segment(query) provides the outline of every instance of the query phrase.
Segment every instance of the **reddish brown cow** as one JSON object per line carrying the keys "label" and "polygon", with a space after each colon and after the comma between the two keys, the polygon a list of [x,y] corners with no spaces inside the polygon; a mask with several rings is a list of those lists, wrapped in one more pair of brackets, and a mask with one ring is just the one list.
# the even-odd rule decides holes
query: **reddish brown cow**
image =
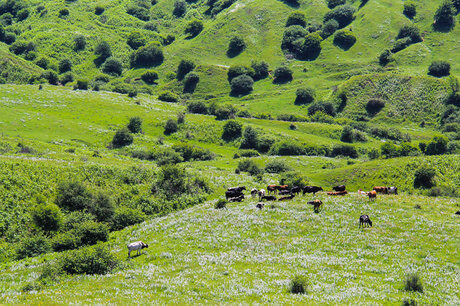
{"label": "reddish brown cow", "polygon": [[275,193],[277,193],[275,192],[279,189],[277,189],[277,185],[269,185],[268,184],[267,189],[268,194]]}
{"label": "reddish brown cow", "polygon": [[341,195],[339,196],[343,196],[349,193],[346,191],[336,191],[334,192],[327,192],[328,195],[338,196]]}
{"label": "reddish brown cow", "polygon": [[376,199],[377,195],[377,192],[374,190],[371,191],[367,193],[367,194],[369,198],[369,200],[374,199]]}
{"label": "reddish brown cow", "polygon": [[374,188],[373,186],[373,191],[376,191],[377,193],[388,194],[388,188],[384,186],[375,186]]}

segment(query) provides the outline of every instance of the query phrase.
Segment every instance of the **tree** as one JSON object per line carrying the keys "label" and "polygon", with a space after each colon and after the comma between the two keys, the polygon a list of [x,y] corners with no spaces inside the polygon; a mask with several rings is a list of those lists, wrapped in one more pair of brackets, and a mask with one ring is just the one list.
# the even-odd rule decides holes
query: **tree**
{"label": "tree", "polygon": [[112,54],[110,46],[107,41],[101,41],[96,45],[94,53],[98,56],[98,60],[102,61],[101,62],[101,63],[111,56]]}
{"label": "tree", "polygon": [[193,70],[196,66],[191,60],[182,59],[179,64],[177,69],[177,73],[176,76],[178,80],[182,80],[185,76],[185,75]]}
{"label": "tree", "polygon": [[247,126],[244,130],[243,137],[243,141],[241,142],[240,149],[257,149],[258,143],[258,134],[256,130],[252,127],[251,126]]}
{"label": "tree", "polygon": [[164,133],[165,135],[169,135],[174,133],[177,132],[178,128],[177,122],[176,121],[172,119],[168,119],[165,125],[164,129]]}
{"label": "tree", "polygon": [[132,133],[142,133],[142,119],[139,117],[131,117],[127,126],[128,130]]}
{"label": "tree", "polygon": [[422,36],[421,38],[420,32],[417,26],[413,25],[405,25],[401,27],[397,36],[396,39],[410,38],[410,44],[415,43],[423,41],[422,40]]}
{"label": "tree", "polygon": [[342,30],[337,32],[334,36],[334,40],[333,41],[335,45],[345,50],[347,50],[352,47],[355,43],[356,41],[356,37],[353,33],[353,32],[346,30]]}
{"label": "tree", "polygon": [[132,53],[130,60],[132,68],[139,67],[146,67],[157,66],[163,63],[164,57],[163,52],[160,46],[155,43],[153,43],[142,47]]}
{"label": "tree", "polygon": [[423,166],[416,170],[414,178],[414,183],[413,183],[415,188],[425,188],[427,189],[432,187],[435,186],[434,178],[436,174],[435,170],[426,166]]}
{"label": "tree", "polygon": [[434,23],[433,25],[435,29],[439,31],[443,31],[452,29],[455,25],[455,11],[454,6],[451,0],[445,0],[439,7],[436,12],[434,16]]}
{"label": "tree", "polygon": [[268,78],[268,71],[269,67],[268,63],[267,63],[263,61],[253,61],[251,65],[251,67],[254,71],[254,75],[253,79],[256,81],[258,80],[265,79],[267,76]]}
{"label": "tree", "polygon": [[193,38],[197,36],[203,29],[203,25],[202,21],[195,19],[188,23],[185,29],[185,33],[188,34],[189,34],[189,38]]}
{"label": "tree", "polygon": [[186,12],[187,6],[185,1],[183,0],[176,0],[174,4],[173,15],[177,17],[182,17]]}
{"label": "tree", "polygon": [[300,26],[296,25],[287,28],[284,33],[283,36],[281,47],[284,50],[293,52],[295,51],[294,42],[298,41],[300,39],[304,39],[307,34],[308,34],[307,30]]}
{"label": "tree", "polygon": [[254,83],[253,79],[249,76],[245,74],[243,74],[232,79],[231,84],[231,94],[234,95],[245,95],[250,93],[253,89],[253,83]]}
{"label": "tree", "polygon": [[276,68],[274,74],[274,80],[273,82],[277,84],[286,83],[292,81],[293,77],[292,76],[293,73],[292,70],[287,67],[283,66]]}
{"label": "tree", "polygon": [[235,65],[237,66],[231,66],[228,71],[227,74],[228,81],[230,82],[235,78],[238,76],[243,75],[247,75],[251,77],[254,77],[255,75],[255,71],[251,68],[240,65]]}
{"label": "tree", "polygon": [[297,25],[303,27],[307,26],[306,25],[306,18],[304,14],[299,12],[293,12],[288,18],[286,22],[286,27],[292,26],[293,25]]}
{"label": "tree", "polygon": [[74,50],[76,51],[80,51],[85,49],[86,45],[86,40],[85,36],[81,35],[78,35],[74,37]]}
{"label": "tree", "polygon": [[59,183],[57,189],[57,193],[56,204],[60,207],[69,211],[80,211],[86,209],[91,201],[92,195],[86,187],[81,182],[75,181],[65,181]]}
{"label": "tree", "polygon": [[138,31],[134,31],[130,33],[127,39],[127,43],[132,49],[136,50],[146,44],[146,40],[142,34]]}
{"label": "tree", "polygon": [[62,221],[62,215],[60,210],[58,206],[54,204],[46,204],[42,203],[31,209],[31,214],[34,224],[45,232],[56,231],[60,228]]}
{"label": "tree", "polygon": [[122,63],[117,59],[113,57],[111,57],[107,59],[102,66],[102,71],[105,73],[112,75],[120,76],[121,75],[123,70]]}
{"label": "tree", "polygon": [[230,40],[227,51],[227,56],[230,57],[234,57],[238,55],[243,51],[246,49],[246,44],[244,40],[240,37],[239,36],[235,36],[230,39]]}
{"label": "tree", "polygon": [[331,19],[324,24],[321,30],[321,37],[325,39],[330,36],[334,34],[337,30],[339,28],[339,24],[338,23],[335,19]]}
{"label": "tree", "polygon": [[295,41],[294,45],[296,56],[298,59],[312,60],[316,59],[319,55],[321,51],[321,43],[322,39],[320,35],[316,32],[307,35],[303,41],[303,43],[300,41]]}
{"label": "tree", "polygon": [[315,93],[313,89],[309,87],[305,87],[307,88],[301,88],[297,89],[296,94],[296,98],[294,103],[297,105],[306,104],[313,102],[315,98]]}
{"label": "tree", "polygon": [[112,140],[112,144],[114,148],[119,148],[130,145],[133,143],[133,137],[130,133],[130,131],[126,128],[122,128],[116,132]]}
{"label": "tree", "polygon": [[355,10],[356,9],[351,6],[346,4],[345,5],[341,5],[336,7],[330,11],[325,14],[324,18],[323,18],[325,23],[326,22],[332,19],[334,19],[339,23],[339,27],[342,28],[346,26],[351,23],[354,17]]}
{"label": "tree", "polygon": [[416,15],[416,5],[414,2],[408,1],[404,3],[404,5],[403,14],[410,19],[413,19]]}
{"label": "tree", "polygon": [[440,60],[438,61],[433,61],[430,65],[428,69],[428,75],[430,75],[436,77],[442,77],[450,75],[450,64],[446,61]]}
{"label": "tree", "polygon": [[385,50],[380,54],[378,59],[381,66],[385,66],[392,60],[391,51],[387,49],[388,50]]}
{"label": "tree", "polygon": [[141,78],[145,83],[150,84],[154,84],[159,77],[157,72],[152,70],[151,70],[144,72],[141,76]]}
{"label": "tree", "polygon": [[225,124],[223,128],[222,139],[226,141],[229,141],[240,138],[242,134],[242,124],[234,120],[230,120],[225,123]]}
{"label": "tree", "polygon": [[185,76],[184,81],[184,90],[182,90],[186,93],[192,93],[194,92],[196,87],[200,80],[200,79],[199,75],[193,72],[190,72]]}

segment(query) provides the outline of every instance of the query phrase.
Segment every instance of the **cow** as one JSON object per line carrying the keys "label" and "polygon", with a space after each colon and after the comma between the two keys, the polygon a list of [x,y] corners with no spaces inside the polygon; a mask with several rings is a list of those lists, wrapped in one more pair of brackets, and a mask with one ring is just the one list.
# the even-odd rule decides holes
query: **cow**
{"label": "cow", "polygon": [[260,211],[261,210],[263,209],[265,204],[263,203],[259,203],[256,205],[256,209],[257,207]]}
{"label": "cow", "polygon": [[278,194],[281,195],[287,195],[291,194],[291,191],[289,190],[280,190]]}
{"label": "cow", "polygon": [[254,187],[251,191],[251,197],[254,198],[256,197],[259,191],[255,188]]}
{"label": "cow", "polygon": [[365,227],[366,224],[371,227],[372,227],[372,222],[369,217],[368,215],[361,215],[359,219],[359,227],[362,228],[360,227]]}
{"label": "cow", "polygon": [[258,191],[259,201],[265,196],[265,191],[266,190],[262,189]]}
{"label": "cow", "polygon": [[227,191],[225,192],[226,200],[228,200],[230,198],[238,197],[242,195],[243,195],[241,191],[235,191],[231,190],[233,191]]}
{"label": "cow", "polygon": [[344,185],[337,185],[339,186],[334,186],[332,189],[335,191],[339,192],[340,191],[344,191],[346,190],[346,186]]}
{"label": "cow", "polygon": [[458,211],[454,214],[456,215],[460,215],[460,211]]}
{"label": "cow", "polygon": [[323,191],[323,188],[322,187],[314,186],[306,186],[302,189],[304,196],[307,193],[313,193],[314,196],[317,192],[322,191]]}
{"label": "cow", "polygon": [[393,187],[388,187],[388,192],[389,194],[393,194],[398,195],[398,192],[397,187],[391,186]]}
{"label": "cow", "polygon": [[267,189],[268,194],[275,193],[276,195],[276,193],[278,189],[277,190],[277,185],[269,185],[268,184]]}
{"label": "cow", "polygon": [[375,186],[374,188],[373,186],[373,191],[378,192],[376,193],[388,194],[388,188],[384,186]]}
{"label": "cow", "polygon": [[321,207],[322,207],[323,202],[321,200],[315,199],[317,200],[310,201],[306,203],[314,206],[314,212],[317,213],[319,212]]}
{"label": "cow", "polygon": [[262,200],[271,201],[276,201],[277,199],[276,197],[271,195],[266,195],[268,196],[264,196],[260,199]]}
{"label": "cow", "polygon": [[291,188],[290,192],[293,194],[297,194],[301,192],[301,188],[297,186],[293,186],[295,187]]}
{"label": "cow", "polygon": [[233,191],[242,193],[243,190],[246,190],[246,187],[244,186],[240,187],[230,187],[226,190],[229,191]]}
{"label": "cow", "polygon": [[132,251],[137,251],[137,255],[139,255],[140,250],[141,250],[144,248],[148,248],[149,246],[141,241],[136,241],[138,242],[134,242],[127,245],[128,251],[128,256],[130,259],[130,255]]}
{"label": "cow", "polygon": [[343,196],[349,193],[346,191],[337,191],[335,192],[327,192],[327,195],[339,196]]}
{"label": "cow", "polygon": [[244,195],[242,194],[236,197],[233,197],[228,199],[229,202],[242,202],[244,199]]}
{"label": "cow", "polygon": [[277,190],[280,191],[285,190],[289,190],[289,186],[287,185],[280,185],[276,186]]}
{"label": "cow", "polygon": [[374,190],[370,191],[367,193],[367,194],[369,198],[369,200],[373,199],[375,200],[377,196],[377,192]]}
{"label": "cow", "polygon": [[278,201],[284,201],[293,199],[295,196],[294,194],[290,194],[290,195],[283,197],[279,198]]}

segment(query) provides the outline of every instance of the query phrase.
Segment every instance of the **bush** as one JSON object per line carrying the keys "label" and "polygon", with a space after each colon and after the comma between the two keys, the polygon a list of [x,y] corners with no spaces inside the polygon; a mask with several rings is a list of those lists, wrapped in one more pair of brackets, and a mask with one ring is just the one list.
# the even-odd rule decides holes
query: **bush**
{"label": "bush", "polygon": [[239,162],[237,168],[238,171],[241,172],[248,172],[250,175],[255,176],[263,173],[263,170],[259,168],[255,162],[253,160],[249,159],[244,159],[240,161]]}
{"label": "bush", "polygon": [[400,156],[400,152],[398,146],[397,146],[393,143],[387,142],[381,145],[381,155],[385,157],[386,158],[391,158],[398,157]]}
{"label": "bush", "polygon": [[447,145],[448,141],[445,137],[439,136],[435,136],[427,145],[425,150],[425,154],[430,155],[439,155],[447,153]]}
{"label": "bush", "polygon": [[54,204],[40,204],[31,209],[31,216],[34,224],[42,230],[46,232],[56,231],[60,228],[62,221],[62,215],[60,210],[58,206]]}
{"label": "bush", "polygon": [[292,81],[293,77],[293,73],[292,70],[287,67],[283,66],[276,68],[274,74],[274,78],[273,82],[279,84],[288,82]]}
{"label": "bush", "polygon": [[391,51],[387,49],[388,50],[385,50],[380,54],[378,59],[381,66],[385,66],[392,60]]}
{"label": "bush", "polygon": [[258,145],[258,134],[256,130],[252,127],[251,126],[247,126],[244,130],[243,137],[243,139],[240,145],[240,149],[257,149]]}
{"label": "bush", "polygon": [[192,93],[195,91],[196,87],[200,80],[200,79],[199,75],[193,72],[190,72],[185,76],[184,81],[184,90],[182,90],[186,93]]}
{"label": "bush", "polygon": [[127,39],[127,43],[132,49],[136,50],[141,47],[145,46],[146,42],[147,42],[143,35],[138,31],[135,31],[130,33]]}
{"label": "bush", "polygon": [[164,165],[161,169],[158,175],[158,178],[154,185],[157,189],[159,191],[165,195],[169,199],[188,193],[193,193],[193,190],[188,189],[187,180],[188,176],[185,170],[181,167],[174,165]]}
{"label": "bush", "polygon": [[131,117],[127,126],[128,130],[132,133],[142,133],[142,119],[139,117]]}
{"label": "bush", "polygon": [[246,49],[246,44],[244,40],[240,37],[239,36],[235,36],[230,39],[227,51],[227,56],[230,57],[234,57],[238,55]]}
{"label": "bush", "polygon": [[65,181],[59,183],[57,189],[57,193],[56,204],[60,207],[68,211],[80,211],[85,210],[92,199],[92,195],[85,186],[81,183],[77,181]]}
{"label": "bush", "polygon": [[372,99],[368,101],[366,105],[366,109],[368,113],[368,114],[373,116],[375,115],[382,110],[385,105],[385,102],[381,100],[377,99]]}
{"label": "bush", "polygon": [[104,14],[103,13],[105,10],[105,8],[101,6],[96,6],[95,9],[95,14],[98,15]]}
{"label": "bush", "polygon": [[286,29],[283,35],[283,37],[281,47],[284,50],[295,52],[296,48],[295,47],[295,42],[297,42],[300,40],[304,39],[305,37],[308,33],[303,27],[296,25],[286,28]]}
{"label": "bush", "polygon": [[175,40],[175,36],[171,34],[168,34],[167,36],[163,38],[162,43],[165,46],[172,44]]}
{"label": "bush", "polygon": [[126,12],[130,15],[139,19],[143,21],[148,21],[150,18],[150,14],[149,10],[143,7],[137,5],[133,5],[129,7],[128,7]]}
{"label": "bush", "polygon": [[51,70],[48,70],[42,73],[41,77],[47,80],[49,84],[53,85],[57,85],[59,78],[56,72]]}
{"label": "bush", "polygon": [[157,66],[163,63],[164,59],[163,51],[157,43],[153,43],[142,47],[132,53],[130,58],[131,68],[140,67],[146,67]]}
{"label": "bush", "polygon": [[231,83],[232,80],[237,77],[243,75],[247,75],[251,77],[255,77],[255,71],[251,68],[246,67],[241,65],[237,65],[235,66],[231,66],[228,71],[227,74],[228,81]]}
{"label": "bush", "polygon": [[60,83],[65,86],[66,84],[74,81],[74,78],[72,73],[70,72],[63,74],[60,79]]}
{"label": "bush", "polygon": [[119,207],[115,212],[113,217],[111,221],[111,230],[120,230],[128,226],[134,225],[143,222],[146,218],[145,214],[141,211],[137,209],[134,209],[126,207]]}
{"label": "bush", "polygon": [[59,71],[60,73],[64,73],[70,71],[71,71],[72,67],[72,63],[71,62],[69,59],[64,59],[59,62]]}
{"label": "bush", "polygon": [[423,293],[423,286],[421,283],[419,276],[416,274],[413,273],[406,276],[405,284],[404,288],[406,291],[419,292]]}
{"label": "bush", "polygon": [[220,199],[215,203],[214,208],[217,209],[221,209],[226,208],[227,201],[223,199]]}
{"label": "bush", "polygon": [[296,98],[294,103],[297,105],[306,104],[313,102],[315,98],[315,93],[313,89],[308,87],[307,88],[303,88],[297,89],[296,94]]}
{"label": "bush", "polygon": [[79,79],[74,86],[74,90],[88,90],[88,81],[86,80]]}
{"label": "bush", "polygon": [[404,5],[403,14],[410,19],[413,19],[416,15],[416,4],[413,2],[408,1],[404,3]]}
{"label": "bush", "polygon": [[443,31],[452,29],[455,25],[455,10],[453,4],[451,0],[445,0],[439,7],[436,12],[434,16],[434,23],[433,25],[436,30]]}
{"label": "bush", "polygon": [[325,23],[321,30],[321,37],[325,39],[330,36],[332,35],[338,30],[339,26],[338,22],[334,19],[331,19]]}
{"label": "bush", "polygon": [[116,132],[113,138],[111,143],[114,148],[119,148],[130,145],[132,144],[134,139],[130,132],[127,128],[122,128]]}
{"label": "bush", "polygon": [[428,75],[430,75],[436,77],[442,77],[450,75],[450,68],[451,68],[449,63],[445,61],[440,60],[438,61],[433,61],[429,67],[428,70]]}
{"label": "bush", "polygon": [[265,172],[270,173],[279,173],[289,171],[292,169],[283,161],[281,160],[272,160],[268,162],[267,162],[265,166]]}
{"label": "bush", "polygon": [[3,40],[4,42],[5,43],[9,45],[13,44],[16,40],[16,35],[13,33],[7,32],[7,34],[6,32]]}
{"label": "bush", "polygon": [[392,53],[396,53],[404,49],[409,46],[412,42],[411,38],[407,37],[406,38],[398,39],[395,43],[391,50]]}
{"label": "bush", "polygon": [[234,159],[242,157],[257,157],[261,155],[255,150],[249,149],[247,150],[240,150],[236,153],[235,153],[233,157]]}
{"label": "bush", "polygon": [[337,32],[334,36],[334,38],[333,43],[337,46],[345,50],[347,50],[352,47],[355,43],[356,41],[356,37],[353,32],[346,30],[342,30]]}
{"label": "bush", "polygon": [[269,152],[269,151],[274,143],[275,143],[275,139],[272,137],[268,135],[262,135],[259,137],[257,137],[257,150],[262,153],[266,153]]}
{"label": "bush", "polygon": [[10,51],[16,55],[20,55],[25,53],[30,52],[35,50],[35,44],[32,42],[26,43],[28,42],[20,41],[16,41],[18,42],[14,42],[9,48]]}
{"label": "bush", "polygon": [[164,134],[167,135],[173,134],[173,133],[177,132],[178,128],[177,122],[175,120],[171,119],[168,119],[166,123],[164,129]]}
{"label": "bush", "polygon": [[114,213],[114,205],[112,200],[110,196],[105,193],[99,192],[94,195],[90,204],[88,210],[91,214],[95,216],[97,221],[102,222],[109,222],[112,217]]}
{"label": "bush", "polygon": [[205,103],[201,101],[192,101],[187,105],[187,109],[189,113],[204,114],[208,114],[208,109]]}
{"label": "bush", "polygon": [[286,172],[282,174],[280,181],[279,180],[280,185],[287,185],[291,187],[296,186],[302,188],[308,184],[308,180],[300,174],[296,172]]}
{"label": "bush", "polygon": [[112,75],[119,76],[122,74],[122,70],[123,70],[122,64],[118,59],[111,57],[107,59],[102,66],[102,71],[107,74]]}
{"label": "bush", "polygon": [[254,75],[253,78],[256,82],[258,80],[265,79],[267,76],[268,78],[268,72],[269,66],[266,62],[262,61],[253,61],[251,65],[251,67],[254,71]]}
{"label": "bush", "polygon": [[413,182],[415,188],[422,188],[427,189],[432,187],[435,186],[434,178],[436,174],[435,170],[426,166],[421,167],[415,171],[414,182],[414,184]]}
{"label": "bush", "polygon": [[51,243],[53,251],[58,252],[75,249],[82,245],[81,244],[80,237],[77,236],[75,231],[67,231],[69,232],[60,233],[54,236]]}
{"label": "bush", "polygon": [[155,152],[154,157],[158,165],[160,166],[172,164],[176,164],[182,162],[183,162],[183,160],[182,156],[171,148],[160,148]]}
{"label": "bush", "polygon": [[332,157],[340,156],[344,156],[352,158],[358,158],[358,153],[355,147],[350,145],[344,145],[338,144],[333,147],[331,153],[330,153]]}
{"label": "bush", "polygon": [[299,12],[293,12],[288,18],[286,22],[286,27],[297,25],[303,27],[307,26],[306,25],[306,18],[304,14]]}
{"label": "bush", "polygon": [[304,42],[298,41],[294,42],[294,45],[296,58],[304,60],[312,60],[316,59],[319,55],[321,51],[321,43],[322,39],[320,35],[316,32],[307,35],[303,41]]}
{"label": "bush", "polygon": [[380,153],[378,149],[374,148],[372,148],[368,153],[368,155],[369,159],[373,160],[374,159],[378,159],[380,157]]}
{"label": "bush", "polygon": [[190,60],[184,60],[184,59],[180,61],[180,62],[177,69],[177,73],[176,76],[178,80],[182,80],[185,76],[187,74],[193,70],[195,70],[194,69],[196,65]]}
{"label": "bush", "polygon": [[324,22],[334,19],[339,23],[339,27],[342,28],[346,26],[351,23],[354,17],[355,10],[356,9],[351,6],[346,4],[345,5],[341,5],[336,7],[330,11],[325,14],[324,18]]}
{"label": "bush", "polygon": [[304,155],[305,153],[303,146],[298,143],[292,141],[284,140],[285,141],[278,142],[274,144],[270,150],[270,155],[291,156],[293,156]]}
{"label": "bush", "polygon": [[291,280],[289,287],[289,292],[295,294],[305,294],[307,291],[307,282],[304,278],[300,276],[296,276],[293,280]]}
{"label": "bush", "polygon": [[6,26],[11,25],[12,25],[13,21],[13,15],[10,13],[6,13],[0,16],[0,24],[2,24]]}
{"label": "bush", "polygon": [[185,1],[183,0],[176,0],[174,4],[173,15],[177,17],[182,17],[186,12],[187,6]]}
{"label": "bush", "polygon": [[215,109],[214,114],[216,116],[216,120],[225,120],[234,118],[237,111],[237,110],[232,104],[226,103],[228,104],[220,105]]}
{"label": "bush", "polygon": [[152,70],[151,70],[144,72],[141,76],[141,78],[145,83],[150,84],[155,84],[159,77],[157,72]]}
{"label": "bush", "polygon": [[420,32],[417,26],[413,25],[404,25],[404,26],[400,28],[398,35],[396,38],[397,39],[410,38],[410,43],[417,43],[422,41],[422,36],[421,38]]}
{"label": "bush", "polygon": [[346,2],[346,0],[327,0],[327,5],[329,9],[332,9],[340,5],[344,5]]}
{"label": "bush", "polygon": [[66,8],[64,8],[59,11],[59,16],[60,18],[65,17],[69,15],[69,10]]}
{"label": "bush", "polygon": [[159,94],[158,98],[160,101],[169,102],[178,102],[178,96],[172,92],[170,91],[165,91]]}
{"label": "bush", "polygon": [[254,80],[249,76],[244,74],[231,79],[231,94],[237,96],[249,94],[253,89]]}
{"label": "bush", "polygon": [[311,104],[308,109],[308,115],[311,116],[315,115],[317,113],[321,112],[330,116],[335,116],[336,112],[333,104],[329,102],[316,102],[312,104]]}
{"label": "bush", "polygon": [[195,19],[188,23],[185,29],[185,34],[189,34],[189,38],[193,38],[197,36],[203,29],[203,25],[202,21],[198,20]]}
{"label": "bush", "polygon": [[118,263],[114,255],[112,255],[108,249],[102,245],[98,245],[90,248],[84,248],[80,250],[72,251],[63,255],[59,261],[58,265],[63,272],[70,274],[105,274],[111,272],[116,267]]}
{"label": "bush", "polygon": [[31,237],[26,237],[21,240],[17,247],[16,252],[16,258],[20,260],[29,257],[34,257],[51,251],[51,245],[48,239],[42,236],[33,236]]}
{"label": "bush", "polygon": [[112,55],[111,48],[107,41],[100,41],[96,46],[94,52],[94,54],[98,56],[98,60],[102,63],[103,62]]}
{"label": "bush", "polygon": [[109,230],[106,224],[96,222],[92,221],[87,221],[76,226],[76,234],[79,238],[81,245],[93,245],[100,241],[104,242],[108,240]]}
{"label": "bush", "polygon": [[381,126],[376,126],[371,128],[369,132],[374,137],[398,141],[410,141],[411,139],[409,135],[408,134],[404,134],[399,130],[395,128],[388,128]]}
{"label": "bush", "polygon": [[225,123],[225,124],[223,128],[222,139],[226,141],[232,141],[232,140],[240,138],[242,134],[242,124],[234,120],[230,120]]}
{"label": "bush", "polygon": [[189,144],[181,143],[182,144],[177,144],[172,147],[173,150],[181,155],[184,161],[201,161],[210,160],[214,159],[215,156],[210,150],[195,146]]}

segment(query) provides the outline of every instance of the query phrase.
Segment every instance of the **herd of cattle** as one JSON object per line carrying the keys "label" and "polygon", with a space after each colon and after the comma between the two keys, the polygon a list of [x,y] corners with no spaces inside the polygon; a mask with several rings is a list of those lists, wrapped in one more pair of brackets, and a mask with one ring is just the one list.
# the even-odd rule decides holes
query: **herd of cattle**
{"label": "herd of cattle", "polygon": [[[291,187],[287,185],[268,185],[267,190],[261,189],[259,190],[255,188],[251,190],[251,197],[254,198],[258,197],[260,201],[285,201],[290,200],[302,192],[303,195],[310,193],[314,195],[318,192],[323,191],[323,188],[318,186],[306,186],[302,188],[297,186]],[[370,200],[375,200],[378,194],[393,194],[397,195],[398,193],[397,187],[375,186],[372,191],[366,192],[358,189],[358,194],[368,196]],[[245,197],[243,191],[247,189],[244,185],[240,187],[229,187],[225,193],[226,200],[230,202],[242,202]],[[346,185],[340,185],[332,187],[332,191],[328,191],[326,195],[337,196],[343,196],[347,194]],[[306,203],[313,206],[315,212],[318,213],[322,207],[323,203],[320,199],[316,199]],[[367,214],[360,216],[360,227],[365,225],[372,226],[372,222]],[[265,203],[261,202],[255,206],[259,209],[263,209]],[[276,195],[280,196],[277,199]]]}

